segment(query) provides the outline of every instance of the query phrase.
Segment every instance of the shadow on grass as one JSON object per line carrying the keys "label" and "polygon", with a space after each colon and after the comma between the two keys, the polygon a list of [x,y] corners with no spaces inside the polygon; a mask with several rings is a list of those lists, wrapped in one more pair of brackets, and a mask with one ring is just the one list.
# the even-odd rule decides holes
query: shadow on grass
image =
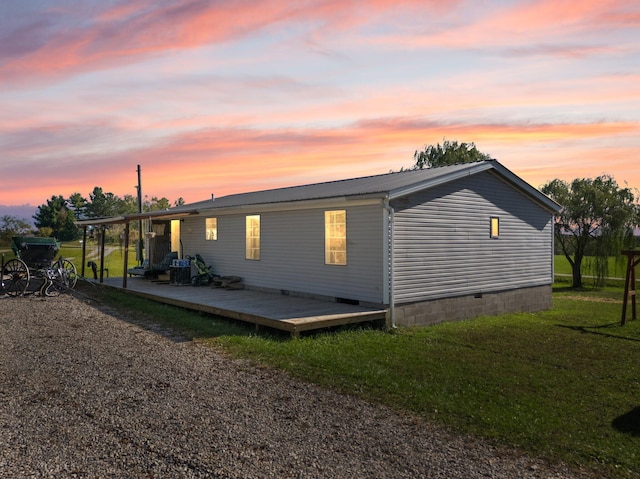
{"label": "shadow on grass", "polygon": [[640,437],[640,405],[630,411],[616,418],[612,422],[612,426],[617,430],[623,433],[633,435],[631,436]]}
{"label": "shadow on grass", "polygon": [[583,292],[592,291],[592,289],[587,288],[583,287],[579,288],[574,288],[570,283],[568,284],[564,284],[556,282],[553,286],[552,288],[552,292],[554,293],[573,292]]}
{"label": "shadow on grass", "polygon": [[617,334],[613,334],[602,331],[609,328],[620,328],[620,323],[618,322],[597,326],[572,326],[561,324],[557,324],[556,326],[567,329],[570,329],[581,333],[588,334],[598,335],[612,338],[625,340],[635,342],[640,342],[640,339],[631,337],[623,336]]}

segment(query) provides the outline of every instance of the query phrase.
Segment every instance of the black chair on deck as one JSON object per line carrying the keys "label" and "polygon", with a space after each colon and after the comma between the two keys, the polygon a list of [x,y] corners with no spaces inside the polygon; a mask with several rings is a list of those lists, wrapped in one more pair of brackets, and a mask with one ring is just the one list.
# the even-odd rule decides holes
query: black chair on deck
{"label": "black chair on deck", "polygon": [[161,263],[153,263],[151,267],[151,272],[153,277],[157,277],[160,274],[167,273],[172,265],[173,260],[178,259],[178,252],[171,252],[166,254]]}

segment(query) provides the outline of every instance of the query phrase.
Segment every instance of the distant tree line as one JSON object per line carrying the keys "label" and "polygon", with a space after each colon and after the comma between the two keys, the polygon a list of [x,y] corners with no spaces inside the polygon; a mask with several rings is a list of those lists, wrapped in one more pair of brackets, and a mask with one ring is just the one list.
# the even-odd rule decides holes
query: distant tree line
{"label": "distant tree line", "polygon": [[32,233],[33,227],[29,222],[10,215],[5,215],[0,218],[0,245],[9,245],[13,236],[20,236],[27,235]]}
{"label": "distant tree line", "polygon": [[[74,193],[68,197],[60,195],[55,195],[38,207],[36,213],[33,217],[37,231],[33,231],[31,225],[27,222],[11,216],[4,216],[0,218],[0,244],[8,245],[13,236],[20,236],[34,233],[43,237],[54,237],[61,241],[71,241],[81,238],[82,230],[75,225],[76,220],[109,217],[137,213],[138,209],[137,197],[130,195],[120,197],[110,192],[106,192],[100,187],[96,186],[86,199],[79,193]],[[167,198],[145,197],[142,206],[143,211],[152,211],[161,210],[184,204],[184,200],[180,198],[171,204]]]}

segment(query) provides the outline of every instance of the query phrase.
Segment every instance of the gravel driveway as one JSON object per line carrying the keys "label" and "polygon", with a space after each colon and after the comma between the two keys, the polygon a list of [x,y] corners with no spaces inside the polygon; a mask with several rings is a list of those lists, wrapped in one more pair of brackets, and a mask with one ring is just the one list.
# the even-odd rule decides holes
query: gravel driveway
{"label": "gravel driveway", "polygon": [[480,441],[451,435],[430,423],[296,380],[283,373],[225,357],[210,349],[154,330],[153,325],[138,324],[68,295],[54,298],[0,296],[0,477],[173,478],[213,477],[237,478],[580,478],[566,469],[496,448]]}

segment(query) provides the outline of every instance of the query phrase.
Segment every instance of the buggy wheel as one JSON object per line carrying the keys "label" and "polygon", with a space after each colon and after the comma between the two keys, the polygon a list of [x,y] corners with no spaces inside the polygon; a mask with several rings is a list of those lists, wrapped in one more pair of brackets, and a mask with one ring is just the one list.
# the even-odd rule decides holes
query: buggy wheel
{"label": "buggy wheel", "polygon": [[54,265],[53,274],[51,279],[51,283],[45,290],[47,295],[52,296],[74,288],[77,282],[77,272],[74,264],[68,260],[60,258]]}
{"label": "buggy wheel", "polygon": [[2,288],[9,296],[18,296],[24,294],[25,291],[29,283],[30,277],[29,270],[26,264],[21,259],[11,259],[5,263],[4,267],[2,270],[2,276],[1,280],[2,284]]}

